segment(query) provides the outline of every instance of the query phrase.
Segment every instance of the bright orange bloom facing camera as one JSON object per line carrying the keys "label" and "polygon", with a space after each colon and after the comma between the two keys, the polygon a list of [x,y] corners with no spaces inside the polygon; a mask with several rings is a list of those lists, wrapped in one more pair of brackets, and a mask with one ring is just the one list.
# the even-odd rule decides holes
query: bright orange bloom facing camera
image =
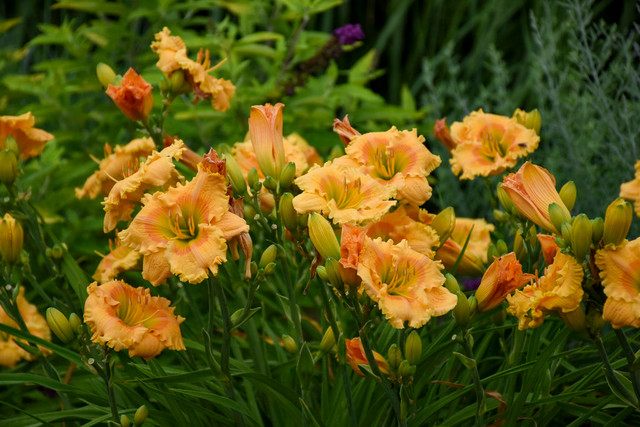
{"label": "bright orange bloom facing camera", "polygon": [[[366,365],[370,366],[360,338],[357,337],[353,339],[345,339],[346,347],[346,354],[347,362],[359,376],[365,376],[358,365]],[[387,377],[391,372],[390,368],[387,361],[380,353],[373,351],[373,354],[380,372]]]}
{"label": "bright orange bloom facing camera", "polygon": [[19,156],[25,159],[39,155],[44,149],[46,143],[54,138],[53,135],[43,130],[34,128],[35,119],[31,112],[28,112],[19,116],[0,116],[0,150],[7,148],[6,139],[10,136],[15,140],[18,146]]}
{"label": "bright orange bloom facing camera", "polygon": [[170,301],[165,298],[151,296],[149,289],[141,287],[135,288],[122,281],[114,280],[99,286],[94,281],[87,289],[89,295],[85,303],[84,319],[93,334],[91,341],[113,348],[116,352],[127,348],[131,357],[138,356],[148,360],[160,354],[164,349],[177,350],[185,350],[179,326],[185,319],[174,314],[175,308],[170,307]]}
{"label": "bright orange bloom facing camera", "polygon": [[345,149],[347,155],[334,162],[349,167],[356,167],[382,184],[393,187],[396,191],[396,199],[419,207],[431,197],[432,190],[427,180],[427,176],[441,163],[440,157],[431,153],[424,144],[424,137],[418,135],[416,130],[410,131],[399,131],[393,126],[389,131],[368,133],[354,137]]}
{"label": "bright orange bloom facing camera", "polygon": [[451,151],[452,158],[450,160],[452,170],[456,175],[462,173],[459,179],[473,179],[477,176],[489,176],[498,174],[516,165],[518,158],[528,155],[537,149],[540,139],[534,130],[525,127],[512,118],[484,113],[481,109],[473,112],[462,121],[453,123],[451,127],[450,136],[455,146]]}
{"label": "bright orange bloom facing camera", "polygon": [[327,162],[324,166],[314,166],[304,175],[296,179],[295,183],[303,192],[293,199],[293,206],[299,214],[314,212],[322,213],[332,219],[334,223],[340,224],[348,222],[360,222],[379,219],[397,202],[390,200],[395,194],[395,188],[388,186],[384,186],[374,179],[353,168],[347,168]]}
{"label": "bright orange bloom facing camera", "polygon": [[560,252],[555,255],[553,263],[545,270],[545,275],[507,298],[509,305],[507,312],[519,318],[519,329],[536,328],[543,323],[544,315],[551,312],[570,313],[579,307],[584,292],[581,285],[584,274],[581,265],[571,256]]}
{"label": "bright orange bloom facing camera", "polygon": [[446,279],[441,272],[441,265],[424,255],[411,249],[405,240],[395,246],[392,241],[385,242],[380,239],[372,240],[366,236],[359,260],[358,273],[362,280],[362,286],[372,300],[378,303],[380,309],[392,326],[398,329],[404,328],[404,322],[408,322],[409,327],[418,328],[427,323],[432,316],[441,316],[453,309],[457,303],[457,296],[451,293],[443,285]]}
{"label": "bright orange bloom facing camera", "polygon": [[638,284],[640,283],[640,237],[623,245],[599,250],[596,254],[595,259],[596,264],[600,271],[600,276],[607,298],[604,305],[603,316],[604,320],[611,323],[613,327],[617,329],[626,326],[640,327],[640,292]]}
{"label": "bright orange bloom facing camera", "polygon": [[143,277],[156,287],[173,274],[177,274],[181,280],[193,283],[199,283],[208,277],[209,273],[216,275],[219,264],[226,262],[227,242],[231,238],[249,230],[245,220],[229,211],[229,201],[225,176],[217,172],[217,166],[205,161],[199,165],[198,173],[189,183],[170,188],[166,193],[159,192],[143,197],[143,207],[133,220],[129,228],[119,233],[119,237],[124,244],[144,254],[143,267]]}
{"label": "bright orange bloom facing camera", "polygon": [[549,205],[555,203],[559,205],[565,218],[569,220],[571,216],[568,210],[562,201],[556,188],[555,178],[545,169],[526,161],[520,168],[517,173],[510,174],[504,178],[502,187],[506,192],[517,210],[526,217],[542,228],[550,232],[554,233],[558,232],[551,221],[549,213]]}
{"label": "bright orange bloom facing camera", "polygon": [[123,77],[120,86],[109,85],[106,91],[107,94],[127,117],[136,121],[142,121],[146,120],[153,106],[153,101],[152,86],[145,81],[134,69],[130,68]]}
{"label": "bright orange bloom facing camera", "polygon": [[488,311],[498,306],[506,297],[532,280],[534,276],[530,274],[523,274],[522,267],[513,252],[495,259],[483,276],[481,283],[476,291],[475,296],[478,303],[478,311],[483,312]]}

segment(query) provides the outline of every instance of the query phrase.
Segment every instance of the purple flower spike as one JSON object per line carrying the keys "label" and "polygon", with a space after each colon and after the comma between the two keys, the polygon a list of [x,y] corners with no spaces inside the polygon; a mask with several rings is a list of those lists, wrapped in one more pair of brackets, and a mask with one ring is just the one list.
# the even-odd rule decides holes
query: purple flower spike
{"label": "purple flower spike", "polygon": [[347,24],[334,30],[333,33],[338,39],[339,45],[351,45],[356,42],[364,39],[364,34],[360,24]]}

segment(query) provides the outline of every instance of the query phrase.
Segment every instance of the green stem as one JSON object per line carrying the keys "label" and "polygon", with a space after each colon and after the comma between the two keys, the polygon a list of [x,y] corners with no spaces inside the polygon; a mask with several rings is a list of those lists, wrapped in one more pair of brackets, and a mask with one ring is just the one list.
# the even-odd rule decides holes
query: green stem
{"label": "green stem", "polygon": [[281,258],[284,260],[283,273],[285,279],[289,301],[290,313],[295,332],[295,338],[299,348],[304,340],[302,330],[300,314],[298,308],[295,287],[290,275],[291,268],[286,250],[285,226],[284,228],[281,221],[279,221],[278,228],[279,228],[280,242],[284,251],[284,256]]}
{"label": "green stem", "polygon": [[120,420],[116,403],[115,398],[113,383],[113,367],[111,363],[111,354],[107,353],[106,357],[104,362],[105,368],[103,372],[103,379],[105,383],[108,393],[108,397],[113,420],[119,424]]}
{"label": "green stem", "polygon": [[610,387],[615,387],[616,390],[621,394],[630,402],[636,402],[636,407],[638,404],[637,402],[625,386],[621,384],[616,375],[610,363],[600,335],[597,335],[593,340],[599,355],[603,363],[605,371],[605,375],[609,383]]}
{"label": "green stem", "polygon": [[635,355],[622,329],[614,329],[615,332],[629,365],[629,369],[632,382],[635,394],[638,401],[640,402],[640,371],[632,371],[632,366],[635,361]]}
{"label": "green stem", "polygon": [[[484,398],[484,391],[476,363],[471,370],[471,372],[474,382],[474,387],[476,394],[477,404],[477,408],[475,420],[475,426],[484,426],[483,418]],[[467,338],[469,333],[466,329],[460,342],[463,348],[465,355],[469,358],[475,360],[472,349]]]}

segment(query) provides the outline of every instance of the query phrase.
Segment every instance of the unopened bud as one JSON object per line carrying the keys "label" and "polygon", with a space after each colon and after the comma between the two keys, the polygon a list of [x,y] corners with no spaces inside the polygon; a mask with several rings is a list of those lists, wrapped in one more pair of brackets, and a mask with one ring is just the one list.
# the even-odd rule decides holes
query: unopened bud
{"label": "unopened bud", "polygon": [[571,219],[566,212],[560,205],[556,203],[549,204],[549,213],[550,219],[552,223],[559,233],[564,222],[569,222]]}
{"label": "unopened bud", "polygon": [[475,313],[478,305],[476,297],[472,295],[473,296],[468,297],[468,301],[470,313]]}
{"label": "unopened bud", "polygon": [[147,405],[142,405],[137,409],[135,414],[134,417],[134,426],[141,426],[148,416],[148,410],[146,406]]}
{"label": "unopened bud", "polygon": [[177,70],[172,73],[170,77],[171,85],[171,91],[174,96],[177,96],[186,93],[191,92],[192,88],[188,81],[185,80],[184,70]]}
{"label": "unopened bud", "polygon": [[276,270],[276,263],[274,262],[270,262],[272,263],[268,263],[264,268],[264,274],[267,276],[274,274]]}
{"label": "unopened bud", "polygon": [[288,190],[293,182],[295,178],[296,172],[296,166],[294,162],[288,162],[283,168],[280,175],[280,188],[284,190]]}
{"label": "unopened bud", "polygon": [[597,335],[604,326],[606,322],[604,320],[601,312],[595,310],[591,310],[587,316],[587,326],[589,329],[592,336]]}
{"label": "unopened bud", "polygon": [[487,258],[489,262],[492,262],[494,259],[495,258],[499,257],[500,255],[495,244],[491,243],[488,248],[487,253]]}
{"label": "unopened bud", "polygon": [[496,209],[493,210],[494,219],[498,222],[503,222],[507,221],[509,217],[508,217],[507,213],[506,215],[502,210]]}
{"label": "unopened bud", "polygon": [[261,268],[265,268],[267,264],[274,262],[277,256],[278,250],[277,245],[273,244],[271,245],[265,249],[261,256],[259,263],[259,267]]}
{"label": "unopened bud", "polygon": [[339,262],[333,258],[328,258],[325,263],[326,273],[329,281],[333,286],[337,288],[341,288],[343,284],[341,275]]}
{"label": "unopened bud", "polygon": [[323,266],[318,266],[316,269],[317,274],[320,279],[325,282],[329,282],[329,279],[326,270],[327,269]]}
{"label": "unopened bud", "polygon": [[12,151],[8,149],[3,149],[5,150],[0,151],[0,181],[9,187],[12,185],[16,178],[18,173],[18,164],[17,155]]}
{"label": "unopened bud", "polygon": [[250,271],[252,275],[253,276],[255,276],[257,274],[258,270],[258,266],[256,262],[254,261],[252,261],[250,265]]}
{"label": "unopened bud", "polygon": [[164,77],[160,80],[159,84],[159,88],[161,92],[163,95],[168,93],[171,89],[171,82],[165,77]]}
{"label": "unopened bud", "polygon": [[514,240],[514,246],[513,244],[514,251],[518,260],[524,259],[524,257],[526,254],[524,243],[522,236],[522,229],[518,229],[516,232]]}
{"label": "unopened bud", "polygon": [[417,331],[413,330],[409,335],[406,340],[405,345],[405,357],[408,362],[412,365],[416,365],[419,361],[421,357],[422,353],[422,342],[420,336]]}
{"label": "unopened bud", "polygon": [[562,249],[566,248],[567,246],[567,244],[564,238],[562,238],[556,237],[555,240],[556,245]]}
{"label": "unopened bud", "polygon": [[322,353],[326,353],[330,351],[335,346],[336,342],[336,337],[331,327],[329,327],[325,332],[321,341],[320,346],[320,350]]}
{"label": "unopened bud", "polygon": [[52,332],[64,343],[68,343],[72,341],[75,337],[73,330],[68,320],[65,315],[54,307],[49,307],[46,312],[46,320]]}
{"label": "unopened bud", "polygon": [[618,198],[608,206],[605,216],[604,223],[603,237],[602,240],[604,245],[612,244],[617,245],[621,243],[626,237],[630,227],[632,218],[632,205],[623,199]]}
{"label": "unopened bud", "polygon": [[453,315],[457,323],[462,326],[466,326],[468,324],[470,317],[470,309],[469,302],[466,296],[461,290],[456,293],[458,299],[456,305],[453,310]]}
{"label": "unopened bud", "polygon": [[273,177],[269,176],[268,176],[264,179],[263,184],[263,186],[269,190],[270,192],[275,193],[277,190],[278,183],[277,182]]}
{"label": "unopened bud", "polygon": [[341,257],[340,246],[334,231],[330,223],[321,215],[317,213],[311,213],[308,222],[309,236],[314,246],[320,255],[325,259],[332,258],[339,260]]}
{"label": "unopened bud", "polygon": [[287,192],[282,195],[280,199],[278,211],[280,217],[286,229],[293,233],[295,233],[297,229],[298,221],[298,216],[293,206],[293,195]]}
{"label": "unopened bud", "polygon": [[78,333],[79,331],[79,327],[81,326],[82,322],[82,321],[79,316],[75,313],[71,313],[68,320],[71,327],[74,333]]}
{"label": "unopened bud", "polygon": [[437,233],[440,239],[440,244],[442,244],[449,238],[455,227],[455,212],[453,207],[447,207],[435,216],[432,221],[430,225]]}
{"label": "unopened bud", "polygon": [[407,360],[402,360],[398,368],[398,375],[403,378],[407,378],[412,376],[415,374],[416,370],[416,366],[412,366]]}
{"label": "unopened bud", "polygon": [[237,309],[230,317],[230,321],[232,325],[236,326],[242,317],[243,317],[244,309]]}
{"label": "unopened bud", "polygon": [[288,352],[292,354],[293,354],[297,353],[298,349],[298,347],[295,341],[291,336],[287,335],[282,335],[281,340],[282,347]]}
{"label": "unopened bud", "polygon": [[501,256],[507,253],[508,253],[508,247],[505,241],[501,239],[499,239],[496,243],[496,248],[498,252],[499,256]]}
{"label": "unopened bud", "polygon": [[573,209],[577,195],[576,185],[573,181],[569,181],[563,185],[559,192],[559,195],[563,203],[566,207],[569,212]]}
{"label": "unopened bud", "polygon": [[517,122],[529,129],[534,130],[539,136],[541,125],[541,116],[537,108],[529,112],[519,109],[517,109],[513,115]]}
{"label": "unopened bud", "polygon": [[96,71],[97,77],[103,88],[106,89],[109,85],[113,83],[116,78],[116,74],[112,68],[108,65],[104,63],[100,62],[96,67]]}
{"label": "unopened bud", "polygon": [[298,215],[297,219],[298,221],[298,225],[303,229],[308,227],[308,224],[309,214],[301,214],[303,215]]}
{"label": "unopened bud", "polygon": [[5,262],[9,264],[14,264],[19,260],[23,245],[23,229],[19,222],[14,219],[8,212],[0,221],[0,253]]}
{"label": "unopened bud", "polygon": [[571,245],[575,256],[579,263],[583,261],[589,251],[592,241],[592,225],[586,214],[579,214],[575,219],[572,226]]}
{"label": "unopened bud", "polygon": [[572,240],[572,224],[568,223],[563,223],[561,229],[561,233],[563,241],[564,239],[565,244],[570,244]]}
{"label": "unopened bud", "polygon": [[388,351],[388,361],[389,365],[394,371],[397,370],[403,359],[401,350],[399,348],[396,344],[392,344]]}
{"label": "unopened bud", "polygon": [[584,311],[580,305],[578,308],[570,312],[566,313],[561,310],[558,310],[558,313],[567,326],[571,329],[578,332],[585,332],[587,327],[586,317]]}
{"label": "unopened bud", "polygon": [[259,182],[259,175],[257,169],[253,166],[248,173],[247,178],[247,182],[249,186],[252,190],[256,190],[256,187]]}
{"label": "unopened bud", "polygon": [[226,170],[231,184],[234,192],[234,194],[241,195],[245,194],[247,185],[241,170],[235,159],[232,155],[224,155],[223,157],[226,162]]}
{"label": "unopened bud", "polygon": [[130,427],[131,423],[129,418],[128,416],[123,414],[120,418],[120,426],[123,427]]}
{"label": "unopened bud", "polygon": [[460,291],[460,287],[458,282],[452,274],[448,273],[445,276],[446,280],[445,282],[445,286],[450,292],[455,294],[456,292]]}
{"label": "unopened bud", "polygon": [[502,184],[498,184],[497,189],[497,196],[500,204],[505,211],[505,212],[509,213],[513,213],[515,210],[514,206],[506,191],[502,188]]}
{"label": "unopened bud", "polygon": [[601,217],[597,217],[597,218],[591,220],[592,230],[592,240],[594,244],[594,245],[598,245],[599,243],[602,239],[604,228],[604,221]]}

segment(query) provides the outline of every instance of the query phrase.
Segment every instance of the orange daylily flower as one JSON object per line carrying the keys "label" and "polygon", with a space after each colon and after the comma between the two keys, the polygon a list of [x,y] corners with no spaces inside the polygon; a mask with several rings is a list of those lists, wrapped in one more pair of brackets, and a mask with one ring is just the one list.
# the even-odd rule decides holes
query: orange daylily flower
{"label": "orange daylily flower", "polygon": [[394,126],[387,132],[373,132],[354,137],[346,148],[346,155],[338,159],[334,163],[349,167],[360,168],[362,172],[374,178],[382,184],[393,187],[397,192],[395,198],[419,207],[431,197],[432,190],[427,180],[427,176],[441,163],[440,157],[431,153],[424,144],[424,137],[418,135],[416,130],[408,131],[399,131]]}
{"label": "orange daylily flower", "polygon": [[295,183],[303,192],[293,199],[293,206],[299,214],[314,212],[323,213],[332,219],[334,223],[341,224],[348,222],[361,222],[371,220],[375,220],[385,214],[397,202],[389,200],[395,195],[395,189],[390,186],[384,186],[374,179],[353,168],[347,168],[328,162],[323,166],[314,166],[304,175],[296,179]]}
{"label": "orange daylily flower", "polygon": [[[369,363],[361,341],[359,337],[351,339],[345,339],[346,347],[346,356],[347,362],[359,376],[365,376],[358,365],[369,365]],[[373,351],[373,354],[381,374],[388,376],[392,373],[391,372],[389,365],[385,358],[380,353]]]}
{"label": "orange daylily flower", "polygon": [[149,289],[141,287],[135,288],[122,281],[114,280],[99,286],[96,281],[88,286],[87,291],[89,295],[85,302],[84,319],[93,334],[91,341],[113,348],[116,352],[127,348],[131,357],[138,356],[148,360],[160,354],[164,349],[177,350],[185,350],[179,325],[184,321],[183,317],[174,315],[174,309],[166,298],[151,296]]}
{"label": "orange daylily flower", "polygon": [[542,234],[537,234],[538,241],[540,242],[542,254],[547,266],[552,264],[556,254],[560,249],[556,242],[556,237],[552,235]]}
{"label": "orange daylily flower", "polygon": [[[51,342],[51,332],[45,319],[38,311],[36,306],[28,302],[24,296],[25,288],[21,287],[16,302],[20,313],[30,333],[35,336]],[[4,366],[12,368],[21,360],[34,360],[35,356],[25,350],[16,343],[16,340],[22,344],[27,345],[25,341],[15,338],[0,331],[0,366]],[[19,330],[19,327],[7,314],[0,306],[0,323],[14,328]],[[47,356],[51,351],[43,347],[39,347],[40,351]]]}
{"label": "orange daylily flower", "polygon": [[625,199],[634,203],[634,208],[636,215],[640,216],[640,159],[635,164],[635,175],[634,179],[628,182],[621,184],[620,191],[620,197]]}
{"label": "orange daylily flower", "polygon": [[483,219],[461,218],[456,218],[455,227],[450,237],[436,253],[436,258],[442,261],[447,269],[452,268],[462,252],[462,249],[470,233],[469,241],[456,271],[457,274],[471,276],[478,276],[484,273],[484,265],[488,260],[487,252],[491,242],[490,232],[494,230],[494,225],[488,223]]}
{"label": "orange daylily flower", "polygon": [[362,134],[352,127],[350,123],[347,114],[341,122],[338,118],[334,119],[333,127],[333,131],[338,134],[338,135],[345,146],[348,146],[351,141]]}
{"label": "orange daylily flower", "polygon": [[133,69],[130,67],[123,77],[120,86],[109,85],[106,91],[107,94],[127,117],[136,121],[145,121],[150,113],[153,106],[153,101],[152,86],[148,83]]}
{"label": "orange daylily flower", "polygon": [[519,318],[519,329],[535,328],[543,323],[544,315],[550,312],[569,313],[579,308],[584,293],[581,285],[584,274],[581,265],[571,256],[560,252],[555,255],[554,262],[546,268],[544,275],[522,289],[507,297],[509,305],[507,312]]}
{"label": "orange daylily flower", "polygon": [[143,197],[143,207],[133,220],[129,228],[118,234],[124,244],[144,254],[143,267],[143,277],[156,287],[173,274],[177,274],[181,280],[193,283],[198,283],[207,278],[209,273],[216,275],[219,264],[226,262],[227,242],[231,238],[249,230],[245,220],[229,211],[229,200],[225,176],[215,171],[207,170],[208,162],[202,162],[194,178],[185,185],[180,184],[169,189],[166,193],[159,192]]}
{"label": "orange daylily flower", "polygon": [[610,246],[596,251],[595,262],[600,271],[599,275],[607,298],[604,305],[603,316],[604,320],[611,323],[613,327],[617,329],[626,326],[640,327],[640,291],[637,286],[640,281],[640,237],[619,246]]}
{"label": "orange daylily flower", "polygon": [[282,109],[285,104],[279,103],[275,105],[267,104],[263,106],[252,106],[249,121],[249,131],[251,136],[251,140],[260,170],[264,176],[271,176],[276,179],[279,179],[281,171],[285,164],[285,153],[283,141],[283,116]]}
{"label": "orange daylily flower", "polygon": [[126,175],[130,174],[132,170],[137,169],[140,158],[145,158],[153,152],[156,147],[151,137],[145,137],[133,140],[124,146],[116,145],[113,150],[109,144],[105,144],[105,158],[99,162],[99,170],[93,173],[86,181],[83,188],[76,188],[75,193],[77,198],[95,198],[101,194],[106,197],[114,185]]}
{"label": "orange daylily flower", "polygon": [[107,233],[115,228],[118,222],[130,220],[135,207],[139,205],[144,194],[151,189],[158,189],[165,190],[184,180],[175,167],[173,159],[179,160],[183,152],[186,148],[181,140],[176,140],[173,144],[159,152],[155,151],[142,163],[137,171],[117,182],[103,202],[105,214],[104,221],[104,232]]}
{"label": "orange daylily flower", "polygon": [[141,257],[140,253],[126,246],[122,245],[118,238],[114,241],[110,241],[110,252],[102,258],[92,278],[100,283],[105,283],[114,280],[121,273],[135,268],[139,263]]}
{"label": "orange daylily flower", "polygon": [[387,319],[394,328],[403,329],[405,320],[411,328],[419,328],[428,322],[432,316],[441,316],[453,309],[457,303],[457,296],[448,291],[444,286],[445,278],[441,272],[441,264],[416,251],[412,250],[404,240],[396,246],[392,241],[372,240],[366,236],[359,260],[358,273],[362,280],[362,286],[372,300],[376,302]]}
{"label": "orange daylily flower", "polygon": [[0,150],[7,149],[6,141],[9,136],[15,140],[18,146],[19,156],[25,159],[39,155],[44,149],[45,144],[54,138],[52,134],[40,129],[34,128],[35,122],[35,118],[30,111],[19,116],[0,116]]}
{"label": "orange daylily flower", "polygon": [[562,201],[555,186],[555,178],[545,169],[526,161],[517,172],[504,177],[502,187],[506,192],[517,210],[526,217],[542,228],[550,232],[558,232],[551,221],[549,213],[549,205],[555,203],[559,205],[567,221],[572,217]]}
{"label": "orange daylily flower", "polygon": [[485,273],[482,278],[481,283],[475,293],[478,305],[479,312],[486,312],[500,305],[507,295],[512,293],[532,280],[534,276],[530,274],[523,274],[522,267],[516,258],[516,254],[512,252],[494,260]]}
{"label": "orange daylily flower", "polygon": [[434,134],[436,138],[442,142],[449,151],[452,151],[456,147],[456,143],[453,139],[451,135],[450,130],[446,123],[446,116],[444,118],[437,120],[434,126]]}
{"label": "orange daylily flower", "polygon": [[155,34],[156,41],[151,43],[151,49],[158,54],[159,59],[156,65],[162,72],[165,76],[169,77],[175,71],[181,69],[180,63],[176,58],[187,58],[187,53],[186,46],[182,39],[178,36],[171,36],[171,31],[165,26],[162,31]]}
{"label": "orange daylily flower", "polygon": [[451,152],[452,157],[450,161],[453,173],[457,175],[463,172],[459,179],[473,179],[477,176],[489,176],[501,173],[507,169],[513,168],[517,163],[518,158],[528,155],[537,149],[540,139],[534,130],[526,128],[513,118],[484,113],[481,109],[472,113],[461,122],[456,122],[451,125],[450,136],[455,145]]}

